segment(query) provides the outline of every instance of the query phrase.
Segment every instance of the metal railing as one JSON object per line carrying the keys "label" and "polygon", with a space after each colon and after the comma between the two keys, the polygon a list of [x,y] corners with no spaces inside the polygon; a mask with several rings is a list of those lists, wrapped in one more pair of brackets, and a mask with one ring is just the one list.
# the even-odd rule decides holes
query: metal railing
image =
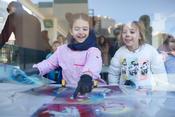
{"label": "metal railing", "polygon": [[32,49],[19,47],[12,45],[7,45],[7,44],[1,49],[0,50],[0,63],[4,63],[13,65],[18,66],[20,66],[21,69],[25,69],[32,66],[33,64],[41,61],[45,58],[48,53],[47,51],[44,51]]}

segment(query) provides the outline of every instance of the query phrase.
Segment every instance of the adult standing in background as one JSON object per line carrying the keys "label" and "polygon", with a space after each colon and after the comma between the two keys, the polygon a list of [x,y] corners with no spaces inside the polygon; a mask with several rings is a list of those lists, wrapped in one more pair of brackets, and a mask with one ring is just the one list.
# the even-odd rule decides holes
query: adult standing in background
{"label": "adult standing in background", "polygon": [[10,2],[7,8],[7,11],[9,14],[6,21],[4,28],[2,30],[0,37],[0,48],[2,48],[7,41],[8,41],[11,34],[13,32],[15,36],[15,45],[19,47],[28,48],[39,50],[42,50],[42,48],[40,44],[41,34],[41,26],[39,21],[35,16],[31,15],[24,10],[21,4],[21,3],[15,1],[11,1],[13,2]]}
{"label": "adult standing in background", "polygon": [[120,33],[122,25],[118,25],[114,30],[113,33],[115,37],[114,40],[110,45],[109,51],[110,57],[111,59],[113,57],[115,53],[119,48],[120,44],[119,46],[120,34]]}
{"label": "adult standing in background", "polygon": [[99,38],[98,36],[98,46],[101,51],[102,55],[103,66],[104,65],[109,65],[109,42],[102,34]]}
{"label": "adult standing in background", "polygon": [[146,37],[147,41],[146,39],[147,43],[152,44],[152,29],[153,31],[151,24],[150,16],[148,15],[142,15],[141,17],[140,15],[139,22],[142,23],[143,23],[144,27],[145,39]]}
{"label": "adult standing in background", "polygon": [[41,43],[43,47],[43,50],[47,52],[51,52],[50,51],[52,48],[49,42],[50,41],[49,37],[48,32],[47,30],[43,30],[41,33],[42,37],[42,42]]}

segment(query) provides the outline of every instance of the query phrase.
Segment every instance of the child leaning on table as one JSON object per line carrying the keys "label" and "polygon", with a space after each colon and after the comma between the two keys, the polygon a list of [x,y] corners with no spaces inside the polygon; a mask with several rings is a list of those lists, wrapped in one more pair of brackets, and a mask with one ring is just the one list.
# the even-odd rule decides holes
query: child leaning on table
{"label": "child leaning on table", "polygon": [[[69,28],[70,34],[67,39],[70,43],[59,46],[55,52],[47,59],[39,63],[34,65],[32,70],[29,70],[35,73],[37,73],[41,75],[47,74],[49,72],[53,70],[59,66],[62,68],[62,72],[63,78],[66,82],[68,85],[72,85],[76,87],[77,87],[74,94],[74,97],[76,97],[78,93],[83,94],[90,92],[91,92],[93,85],[93,80],[101,80],[100,78],[100,74],[102,67],[102,61],[101,54],[100,50],[96,47],[96,38],[95,33],[92,29],[90,18],[87,14],[81,13],[74,13],[76,14],[66,13],[66,18],[69,24],[70,30]],[[29,74],[28,70],[26,73]]]}
{"label": "child leaning on table", "polygon": [[144,34],[143,29],[144,28],[142,24],[136,21],[127,24],[123,24],[120,36],[122,46],[117,50],[114,56],[111,61],[109,68],[109,74],[108,76],[109,84],[129,85],[137,88],[152,88],[154,81],[153,83],[153,78],[154,74],[161,75],[161,76],[166,82],[166,74],[163,62],[160,56],[155,48],[150,45],[145,43],[145,38]]}

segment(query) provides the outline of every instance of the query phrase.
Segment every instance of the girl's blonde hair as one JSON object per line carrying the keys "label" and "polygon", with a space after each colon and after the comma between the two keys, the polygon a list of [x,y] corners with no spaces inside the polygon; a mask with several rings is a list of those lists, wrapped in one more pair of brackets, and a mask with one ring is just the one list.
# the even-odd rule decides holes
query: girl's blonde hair
{"label": "girl's blonde hair", "polygon": [[[139,41],[139,45],[143,45],[145,42],[146,41],[145,36],[145,28],[143,23],[142,22],[134,21],[132,22],[131,23],[132,26],[136,26],[138,28],[140,37]],[[120,46],[124,45],[122,38],[122,35],[123,29],[126,24],[124,24],[121,26],[121,30],[119,36],[119,44]]]}

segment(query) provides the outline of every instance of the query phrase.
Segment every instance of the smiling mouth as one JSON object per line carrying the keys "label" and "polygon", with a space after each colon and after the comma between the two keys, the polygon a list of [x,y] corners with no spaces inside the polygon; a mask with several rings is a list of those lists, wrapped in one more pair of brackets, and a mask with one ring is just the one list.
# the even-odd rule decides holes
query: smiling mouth
{"label": "smiling mouth", "polygon": [[77,38],[81,39],[86,37],[85,33],[84,35],[77,35]]}
{"label": "smiling mouth", "polygon": [[125,39],[126,42],[131,42],[133,40],[131,39]]}

